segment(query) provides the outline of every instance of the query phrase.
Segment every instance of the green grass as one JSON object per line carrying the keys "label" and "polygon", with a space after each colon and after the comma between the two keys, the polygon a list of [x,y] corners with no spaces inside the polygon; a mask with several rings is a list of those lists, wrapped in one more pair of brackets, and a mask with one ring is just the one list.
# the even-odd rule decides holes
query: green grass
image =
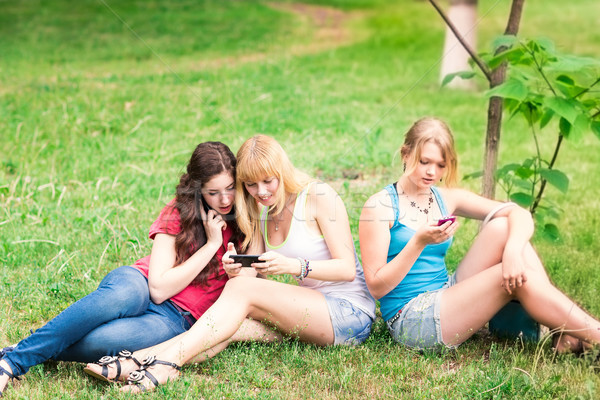
{"label": "green grass", "polygon": [[[399,175],[400,164],[395,153],[410,122],[423,115],[440,115],[454,128],[463,173],[477,171],[482,163],[486,105],[482,92],[464,93],[439,89],[437,74],[444,34],[443,24],[426,1],[387,2],[378,0],[310,1],[313,5],[334,6],[344,11],[343,38],[313,38],[319,31],[312,18],[287,12],[258,1],[113,2],[0,1],[0,343],[14,343],[53,317],[68,305],[91,291],[108,271],[147,255],[151,247],[146,231],[164,203],[173,196],[175,184],[197,142],[221,139],[235,151],[246,138],[258,132],[272,135],[282,143],[298,167],[335,185],[346,203],[357,239],[357,222],[363,200]],[[203,365],[186,367],[184,378],[149,397],[230,398],[596,398],[600,392],[600,375],[587,361],[568,356],[555,357],[547,346],[495,340],[482,333],[451,355],[421,355],[393,343],[379,319],[370,339],[357,349],[333,348],[321,349],[291,341],[276,345],[238,344]],[[600,315],[600,274],[597,263],[600,228],[600,176],[598,169],[600,142],[590,134],[580,142],[566,142],[558,164],[572,179],[568,195],[549,190],[548,195],[564,209],[559,243],[535,242],[554,282],[596,316]],[[521,30],[525,36],[549,36],[563,51],[590,56],[598,55],[598,31],[579,27],[595,26],[600,4],[591,0],[566,5],[554,0],[526,3]],[[7,389],[6,398],[78,398],[119,397],[117,390],[86,378],[78,364],[48,363],[33,368],[17,390]],[[531,152],[532,140],[519,120],[504,119],[500,162],[519,161]],[[503,31],[510,2],[482,0],[479,49],[487,51],[494,36]],[[462,257],[477,229],[476,223],[464,223],[448,259],[452,267]],[[542,135],[547,143],[556,135],[552,128]],[[478,181],[467,181],[464,185],[478,191]]]}

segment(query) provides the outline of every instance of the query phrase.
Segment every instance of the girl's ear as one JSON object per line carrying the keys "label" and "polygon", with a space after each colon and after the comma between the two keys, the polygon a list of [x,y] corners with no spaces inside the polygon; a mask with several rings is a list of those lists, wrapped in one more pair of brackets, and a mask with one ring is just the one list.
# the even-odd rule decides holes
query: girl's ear
{"label": "girl's ear", "polygon": [[409,158],[408,155],[404,154],[401,153],[403,164],[403,171],[406,171],[406,168],[408,161]]}

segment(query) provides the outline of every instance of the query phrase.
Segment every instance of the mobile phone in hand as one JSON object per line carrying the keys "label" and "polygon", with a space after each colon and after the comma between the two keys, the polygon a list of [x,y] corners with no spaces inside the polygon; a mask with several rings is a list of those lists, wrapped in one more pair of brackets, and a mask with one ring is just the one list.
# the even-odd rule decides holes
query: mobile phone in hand
{"label": "mobile phone in hand", "polygon": [[438,226],[442,225],[443,224],[448,221],[452,221],[450,222],[453,223],[456,221],[456,217],[454,216],[447,216],[438,220],[437,225]]}
{"label": "mobile phone in hand", "polygon": [[208,205],[208,204],[205,199],[204,196],[201,195],[200,197],[201,201],[204,211],[204,212],[208,214],[209,211],[213,209]]}
{"label": "mobile phone in hand", "polygon": [[258,259],[259,255],[234,254],[231,254],[229,257],[233,259],[235,263],[241,263],[243,268],[244,267],[251,267],[252,262],[253,263],[259,263],[263,262]]}

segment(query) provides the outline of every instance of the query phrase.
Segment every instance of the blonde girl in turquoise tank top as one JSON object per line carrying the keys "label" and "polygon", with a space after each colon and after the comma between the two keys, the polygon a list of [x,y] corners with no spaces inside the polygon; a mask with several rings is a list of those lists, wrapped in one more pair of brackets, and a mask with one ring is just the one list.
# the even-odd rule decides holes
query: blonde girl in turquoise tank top
{"label": "blonde girl in turquoise tank top", "polygon": [[[500,309],[513,299],[518,300],[530,316],[540,323],[559,333],[556,345],[560,348],[581,347],[600,344],[600,322],[585,312],[551,283],[539,258],[529,241],[535,228],[529,212],[512,203],[502,203],[479,196],[469,191],[452,187],[456,180],[457,161],[452,134],[445,123],[436,118],[422,118],[408,130],[401,152],[405,170],[395,185],[372,196],[364,206],[359,227],[359,234],[366,279],[370,292],[386,306],[386,318],[392,337],[413,347],[457,346],[486,324]],[[422,265],[423,254],[438,254],[439,262],[443,262],[444,252],[433,253],[429,248],[448,241],[459,226],[458,222],[436,223],[445,213],[441,212],[440,204],[445,204],[448,213],[461,217],[485,220],[484,227],[459,265],[455,274],[445,283],[440,282],[430,287],[431,278],[419,279],[419,274],[413,274],[417,265]],[[414,296],[408,302],[393,292],[409,278]],[[432,188],[443,180],[444,186],[438,189],[442,201],[434,200]]]}

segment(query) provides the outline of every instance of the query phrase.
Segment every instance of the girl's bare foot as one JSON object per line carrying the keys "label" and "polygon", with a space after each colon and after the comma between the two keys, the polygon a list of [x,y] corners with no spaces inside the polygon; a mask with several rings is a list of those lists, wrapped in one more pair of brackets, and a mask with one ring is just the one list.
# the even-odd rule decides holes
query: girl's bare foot
{"label": "girl's bare foot", "polygon": [[132,353],[126,350],[122,350],[117,356],[103,356],[98,362],[92,363],[88,363],[84,370],[89,375],[106,382],[118,382],[125,381],[131,372],[135,371],[142,366],[142,363],[133,357]]}
{"label": "girl's bare foot", "polygon": [[142,364],[142,368],[136,371],[132,372],[127,380],[127,385],[121,389],[122,392],[135,393],[140,393],[153,390],[161,384],[167,383],[168,381],[177,379],[180,375],[180,371],[181,367],[171,362],[156,360],[154,356],[151,356],[144,360]]}
{"label": "girl's bare foot", "polygon": [[553,341],[552,346],[555,350],[557,352],[561,354],[572,352],[570,353],[581,354],[584,350],[584,343],[579,339],[566,333],[561,331],[553,334]]}

